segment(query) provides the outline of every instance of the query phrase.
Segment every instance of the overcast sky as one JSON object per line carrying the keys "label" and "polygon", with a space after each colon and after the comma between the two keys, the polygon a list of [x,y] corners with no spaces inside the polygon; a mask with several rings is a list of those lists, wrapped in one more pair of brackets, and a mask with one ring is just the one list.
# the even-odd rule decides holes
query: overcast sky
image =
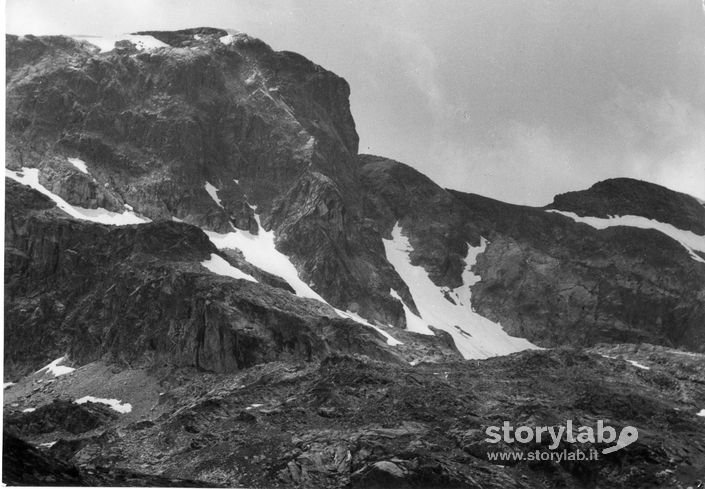
{"label": "overcast sky", "polygon": [[210,26],[236,29],[267,41],[274,49],[296,51],[347,79],[352,88],[351,105],[361,139],[360,151],[394,158],[416,167],[444,186],[518,203],[544,205],[557,193],[584,188],[608,177],[627,176],[655,182],[705,199],[705,0],[514,0],[374,1],[306,0],[296,1],[80,0],[6,0],[8,33],[107,35],[140,30]]}

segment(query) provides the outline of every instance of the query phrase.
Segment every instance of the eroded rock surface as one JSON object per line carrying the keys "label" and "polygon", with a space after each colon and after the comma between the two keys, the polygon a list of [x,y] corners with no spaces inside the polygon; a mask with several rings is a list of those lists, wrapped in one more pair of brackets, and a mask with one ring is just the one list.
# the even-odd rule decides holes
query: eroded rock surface
{"label": "eroded rock surface", "polygon": [[[61,441],[42,452],[64,456],[68,463],[142,472],[168,478],[186,478],[239,487],[486,487],[490,488],[579,487],[695,487],[705,468],[705,418],[696,415],[705,404],[705,362],[702,355],[647,345],[601,346],[589,352],[578,350],[529,351],[482,361],[419,364],[415,367],[376,361],[360,356],[334,355],[318,363],[272,362],[229,375],[199,372],[192,369],[154,369],[145,372],[162,390],[150,402],[135,402],[134,421],[122,421],[124,414],[113,417],[92,436],[60,434]],[[574,443],[564,440],[552,450],[547,443],[489,443],[486,428],[508,422],[517,427],[565,426],[568,419],[577,427],[595,427],[598,419],[617,430],[629,425],[638,428],[638,441],[615,453],[601,454],[611,443]],[[597,461],[490,461],[487,454],[590,450],[600,451]],[[69,375],[56,378],[55,392],[82,392],[82,382],[91,382],[91,377]],[[6,413],[12,402],[33,402],[13,396],[12,387],[6,393]],[[37,444],[59,433],[32,437]]]}

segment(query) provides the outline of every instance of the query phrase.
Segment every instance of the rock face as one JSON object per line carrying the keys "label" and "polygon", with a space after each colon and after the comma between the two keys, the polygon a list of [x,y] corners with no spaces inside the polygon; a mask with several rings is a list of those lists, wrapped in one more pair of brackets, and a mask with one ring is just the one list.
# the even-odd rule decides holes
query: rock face
{"label": "rock face", "polygon": [[557,344],[591,345],[600,342],[643,342],[683,346],[702,351],[705,319],[703,305],[705,277],[705,265],[693,260],[680,244],[658,231],[622,226],[600,230],[542,210],[509,205],[478,196],[453,192],[465,205],[490,241],[485,253],[478,257],[477,270],[484,279],[473,288],[473,304],[484,314],[501,320],[505,328],[547,346]]}
{"label": "rock face", "polygon": [[5,419],[4,426],[13,432],[25,437],[30,437],[47,433],[66,432],[71,435],[78,435],[102,426],[116,418],[116,413],[108,408],[99,404],[87,403],[83,405],[79,405],[63,400],[56,401],[32,411],[14,414]]}
{"label": "rock face", "polygon": [[[289,355],[307,359],[321,358],[332,350],[361,351],[391,359],[380,337],[372,330],[337,316],[331,308],[313,300],[297,298],[287,291],[269,285],[230,279],[209,272],[198,263],[218,252],[201,230],[187,224],[167,222],[117,227],[81,222],[63,217],[44,196],[9,180],[6,225],[6,298],[5,366],[10,375],[24,373],[50,358],[56,358],[67,353],[81,364],[108,355],[118,362],[168,362],[216,371],[231,371]],[[17,207],[17,202],[31,202],[34,208]]]}
{"label": "rock face", "polygon": [[[117,230],[68,220],[47,201],[9,186],[6,261],[8,340],[19,348],[6,366],[29,354],[31,369],[66,350],[85,361],[107,354],[130,363],[145,353],[221,372],[290,354],[307,358],[328,350],[292,317],[310,316],[306,328],[338,322],[330,308],[291,298],[292,286],[275,271],[252,266],[238,249],[219,252],[195,226],[224,234],[238,228],[256,236],[262,226],[275,232],[277,249],[289,257],[301,279],[332,305],[381,325],[407,326],[402,303],[389,293],[394,289],[412,313],[419,313],[413,295],[387,258],[382,241],[397,223],[411,244],[410,262],[422,267],[436,286],[451,289],[462,286],[467,249],[489,242],[473,270],[482,279],[472,287],[472,307],[513,334],[543,346],[643,341],[701,350],[705,342],[705,265],[692,260],[678,243],[657,231],[623,227],[597,230],[540,209],[515,206],[441,188],[406,165],[380,157],[357,154],[358,139],[349,108],[347,82],[295,53],[273,51],[263,42],[242,34],[207,27],[171,32],[145,31],[166,46],[144,50],[126,40],[107,53],[84,41],[61,37],[7,36],[7,162],[9,169],[39,168],[39,184],[71,205],[120,213],[127,208],[155,223]],[[557,196],[550,208],[594,216],[636,213],[697,233],[705,233],[705,208],[693,198],[645,182],[619,178],[597,184],[589,190]],[[203,277],[199,264],[215,252],[258,280],[260,285]],[[45,331],[55,340],[33,351],[25,335]],[[252,325],[264,322],[269,333],[251,335]],[[77,334],[90,341],[80,349],[72,343]],[[235,328],[229,322],[235,310],[242,321]],[[157,222],[175,219],[186,224]]]}
{"label": "rock face", "polygon": [[2,479],[3,483],[12,486],[108,486],[117,487],[121,486],[130,487],[217,487],[217,484],[190,480],[161,477],[117,468],[111,469],[101,468],[87,468],[81,469],[52,454],[48,454],[25,442],[7,431],[3,431],[3,468]]}
{"label": "rock face", "polygon": [[[389,288],[378,275],[396,276],[375,254],[380,238],[364,227],[358,199],[359,183],[355,159],[358,139],[349,109],[347,82],[294,53],[272,51],[265,43],[242,34],[229,35],[223,30],[201,28],[170,33],[149,32],[171,47],[145,52],[125,48],[98,55],[94,47],[65,38],[7,37],[10,74],[8,78],[8,164],[42,168],[42,184],[73,204],[89,207],[121,208],[125,201],[149,219],[176,219],[226,233],[232,225],[253,231],[257,228],[250,205],[256,205],[266,226],[276,229],[280,249],[294,256],[304,281],[316,284],[329,302],[343,309],[358,308],[372,319],[403,326],[401,307],[388,296]],[[80,174],[66,162],[66,156],[78,156],[87,162],[91,177]],[[205,190],[206,183],[215,187],[222,206],[217,205]]]}

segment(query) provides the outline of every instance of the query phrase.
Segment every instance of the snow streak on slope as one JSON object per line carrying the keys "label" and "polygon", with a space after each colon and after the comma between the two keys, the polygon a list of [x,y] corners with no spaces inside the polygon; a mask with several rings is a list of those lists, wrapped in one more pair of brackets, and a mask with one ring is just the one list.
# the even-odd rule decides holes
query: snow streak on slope
{"label": "snow streak on slope", "polygon": [[97,36],[72,36],[77,40],[88,42],[98,47],[101,53],[110,52],[115,48],[115,43],[122,40],[130,40],[136,47],[139,51],[166,47],[170,47],[165,43],[151,36],[145,35],[122,34],[124,35],[119,35],[103,37]]}
{"label": "snow streak on slope", "polygon": [[286,255],[276,250],[274,231],[265,231],[261,224],[259,215],[255,212],[254,216],[259,228],[258,234],[253,234],[248,231],[238,230],[225,234],[204,230],[214,245],[219,249],[239,249],[249,263],[263,270],[286,280],[298,296],[313,299],[328,305],[341,317],[349,318],[359,323],[375,329],[387,338],[387,344],[393,346],[401,343],[383,330],[377,327],[355,314],[342,311],[331,306],[307,284],[301,280],[295,267]]}
{"label": "snow streak on slope", "polygon": [[77,404],[83,404],[87,402],[99,403],[107,405],[111,408],[116,411],[124,414],[128,413],[132,411],[132,407],[130,403],[123,403],[119,400],[115,399],[110,399],[98,398],[91,396],[86,396],[75,401],[73,401]]}
{"label": "snow streak on slope", "polygon": [[363,318],[357,314],[353,313],[349,311],[342,311],[338,309],[335,309],[336,313],[342,317],[345,317],[353,320],[359,323],[373,328],[381,334],[385,336],[387,344],[391,346],[396,346],[404,343],[400,342],[402,341],[397,340],[388,333],[383,330],[377,326],[373,325]]}
{"label": "snow streak on slope", "polygon": [[82,172],[86,174],[89,174],[86,163],[84,161],[77,158],[67,158],[68,161],[75,167]]}
{"label": "snow streak on slope", "polygon": [[117,213],[109,211],[103,208],[89,209],[71,205],[60,197],[47,189],[39,183],[39,169],[23,167],[21,171],[5,170],[6,176],[31,187],[48,197],[56,203],[58,208],[75,218],[104,224],[115,225],[139,224],[149,222],[149,219],[137,216],[134,212],[128,211],[121,213]]}
{"label": "snow streak on slope", "polygon": [[259,215],[255,213],[255,218],[259,227],[258,235],[252,234],[248,231],[238,230],[223,234],[210,231],[205,231],[211,240],[218,249],[239,249],[249,263],[261,269],[285,279],[292,287],[298,296],[315,299],[321,302],[327,302],[299,278],[297,270],[286,255],[279,252],[275,247],[275,237],[273,231],[265,231],[261,224]]}
{"label": "snow streak on slope", "polygon": [[628,362],[635,367],[645,370],[650,370],[650,367],[644,365],[636,361],[632,360],[627,360],[627,362]]}
{"label": "snow streak on slope", "polygon": [[[464,285],[453,290],[436,286],[422,267],[411,265],[409,255],[412,249],[408,239],[403,234],[398,222],[394,227],[391,240],[384,240],[387,258],[407,285],[424,323],[446,331],[453,337],[456,346],[465,358],[485,358],[537,347],[524,339],[510,336],[497,324],[473,311],[470,301],[470,285],[480,280],[470,269],[474,265],[476,256],[483,251],[486,244],[484,240],[479,248],[469,247],[465,270],[462,276]],[[446,298],[446,294],[452,298],[455,304]]]}
{"label": "snow streak on slope", "polygon": [[223,208],[223,207],[222,203],[217,194],[217,188],[208,182],[206,182],[205,187],[205,189],[212,199],[219,207]]}
{"label": "snow streak on slope", "polygon": [[603,229],[614,226],[626,226],[635,227],[643,229],[654,229],[668,236],[681,244],[695,261],[705,263],[704,259],[694,252],[697,251],[705,253],[705,236],[701,236],[689,231],[684,230],[677,228],[673,225],[646,218],[641,216],[628,215],[622,216],[612,216],[608,218],[589,217],[589,216],[582,217],[572,212],[549,209],[548,212],[560,214],[570,218],[577,222],[585,223],[596,229]]}
{"label": "snow streak on slope", "polygon": [[41,369],[34,373],[37,374],[42,373],[46,371],[50,373],[55,377],[63,375],[68,374],[74,371],[75,369],[71,367],[60,365],[64,360],[65,362],[66,357],[60,357]]}
{"label": "snow streak on slope", "polygon": [[237,279],[242,279],[254,282],[258,281],[250,275],[243,272],[229,263],[221,257],[215,254],[211,254],[211,258],[200,263],[203,266],[212,272],[219,275],[228,276]]}

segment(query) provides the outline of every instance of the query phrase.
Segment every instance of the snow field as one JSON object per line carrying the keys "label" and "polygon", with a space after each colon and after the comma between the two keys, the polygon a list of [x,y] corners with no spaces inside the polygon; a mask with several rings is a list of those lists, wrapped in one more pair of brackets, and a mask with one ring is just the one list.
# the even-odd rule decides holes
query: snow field
{"label": "snow field", "polygon": [[[484,239],[479,247],[469,246],[465,269],[462,275],[463,285],[455,289],[435,286],[422,266],[412,266],[409,257],[412,248],[407,237],[403,236],[401,228],[397,222],[392,231],[392,240],[384,240],[387,258],[407,285],[421,316],[414,315],[402,301],[410,330],[424,334],[431,333],[429,325],[447,332],[453,337],[456,346],[465,358],[485,358],[538,347],[524,339],[510,336],[500,326],[472,310],[470,286],[481,279],[471,271],[477,256],[484,251],[486,244]],[[400,300],[396,291],[390,291],[391,295]],[[447,299],[446,295],[452,298],[455,304]]]}
{"label": "snow field", "polygon": [[223,208],[223,207],[222,203],[217,194],[218,189],[214,186],[208,182],[206,182],[205,185],[205,189],[206,191],[215,203],[221,208]]}

